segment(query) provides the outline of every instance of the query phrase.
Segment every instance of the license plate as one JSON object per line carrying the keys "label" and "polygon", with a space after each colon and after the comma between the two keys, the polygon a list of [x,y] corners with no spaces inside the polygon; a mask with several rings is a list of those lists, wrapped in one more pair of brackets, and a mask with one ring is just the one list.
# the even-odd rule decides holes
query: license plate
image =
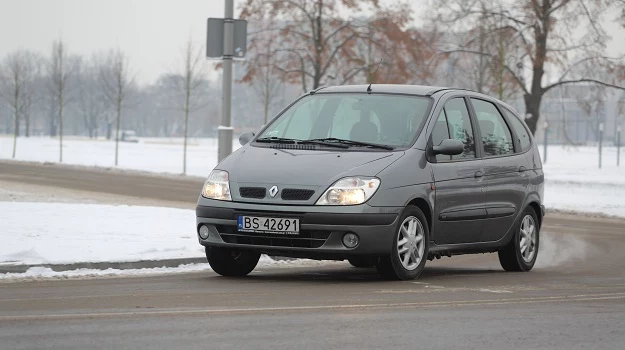
{"label": "license plate", "polygon": [[299,219],[287,218],[261,217],[247,216],[238,216],[238,231],[245,232],[292,235],[298,235],[300,227],[299,224]]}

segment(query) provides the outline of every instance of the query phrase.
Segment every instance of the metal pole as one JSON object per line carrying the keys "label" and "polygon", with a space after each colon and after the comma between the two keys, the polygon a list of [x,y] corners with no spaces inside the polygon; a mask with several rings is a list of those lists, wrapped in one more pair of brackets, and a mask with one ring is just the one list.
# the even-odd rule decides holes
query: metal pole
{"label": "metal pole", "polygon": [[546,163],[547,161],[547,157],[548,139],[548,130],[549,126],[548,122],[545,122],[544,125],[544,153],[543,151],[544,156],[543,163],[547,164]]}
{"label": "metal pole", "polygon": [[602,121],[599,125],[599,168],[603,167],[602,166],[602,150],[603,132],[603,123]]}
{"label": "metal pole", "polygon": [[223,84],[222,117],[221,124],[218,128],[218,161],[220,162],[232,152],[232,143],[233,129],[231,125],[232,70],[232,64],[234,40],[234,0],[225,0],[224,33],[223,79]]}

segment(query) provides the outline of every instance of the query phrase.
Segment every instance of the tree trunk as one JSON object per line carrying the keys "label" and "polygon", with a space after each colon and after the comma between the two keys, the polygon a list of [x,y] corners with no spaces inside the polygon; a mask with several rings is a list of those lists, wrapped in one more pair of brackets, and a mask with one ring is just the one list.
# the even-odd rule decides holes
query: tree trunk
{"label": "tree trunk", "polygon": [[183,157],[183,175],[186,175],[187,155],[187,148],[188,128],[188,124],[190,104],[190,95],[191,93],[190,78],[188,78],[187,83],[187,87],[185,105],[185,109],[184,134]]}
{"label": "tree trunk", "polygon": [[60,145],[59,152],[59,162],[62,163],[63,159],[63,97],[62,90],[60,94],[59,113],[59,147]]}
{"label": "tree trunk", "polygon": [[16,108],[15,113],[15,127],[14,134],[13,149],[12,158],[15,158],[16,154],[16,150],[17,138],[19,135],[19,127],[20,129],[19,120],[19,114]]}
{"label": "tree trunk", "polygon": [[[266,125],[267,123],[268,117],[269,103],[270,98],[268,90],[265,90],[264,106],[264,124],[262,125]],[[265,88],[268,89],[268,86]]]}
{"label": "tree trunk", "polygon": [[54,112],[51,112],[50,121],[50,126],[49,124],[50,129],[49,133],[51,137],[55,137],[56,135],[56,125]]}
{"label": "tree trunk", "polygon": [[120,128],[121,108],[121,100],[118,100],[117,107],[117,117],[116,128],[115,149],[115,166],[119,165],[118,164],[118,155],[119,135]]}
{"label": "tree trunk", "polygon": [[189,111],[187,107],[185,110],[185,117],[184,132],[184,136],[183,157],[183,175],[186,175],[187,155],[187,147],[188,127],[188,123]]}
{"label": "tree trunk", "polygon": [[29,137],[30,135],[30,113],[26,113],[25,116],[25,137]]}
{"label": "tree trunk", "polygon": [[530,130],[533,135],[535,134],[540,116],[540,107],[541,103],[542,95],[531,94],[527,94],[524,96],[525,104],[525,112],[531,116],[525,119],[525,121]]}

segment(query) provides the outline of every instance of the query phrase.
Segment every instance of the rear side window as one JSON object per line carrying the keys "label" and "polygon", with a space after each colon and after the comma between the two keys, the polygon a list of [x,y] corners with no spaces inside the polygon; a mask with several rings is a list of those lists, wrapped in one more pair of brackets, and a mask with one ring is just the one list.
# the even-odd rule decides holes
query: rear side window
{"label": "rear side window", "polygon": [[450,157],[442,155],[437,155],[437,161],[447,161],[451,160],[472,159],[476,157],[474,136],[467,106],[463,98],[453,98],[446,103],[437,120],[432,135],[432,145],[439,145],[443,139],[454,139],[462,141],[464,145],[464,150],[462,154]]}
{"label": "rear side window", "polygon": [[483,152],[485,157],[508,155],[514,154],[514,146],[511,132],[503,117],[499,112],[493,103],[482,100],[471,98],[476,114],[481,133],[483,145]]}
{"label": "rear side window", "polygon": [[513,113],[505,108],[502,109],[516,135],[519,144],[521,148],[521,152],[524,152],[530,149],[531,145],[530,137],[526,127],[522,124],[525,124]]}

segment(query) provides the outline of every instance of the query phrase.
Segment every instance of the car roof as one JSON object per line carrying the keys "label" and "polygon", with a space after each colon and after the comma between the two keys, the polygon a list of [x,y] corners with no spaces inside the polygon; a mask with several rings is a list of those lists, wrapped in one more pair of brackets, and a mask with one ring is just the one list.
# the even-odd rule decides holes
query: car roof
{"label": "car roof", "polygon": [[[371,84],[371,92],[376,93],[384,93],[407,94],[425,96],[430,96],[438,92],[448,90],[466,90],[463,89],[443,87],[416,85],[386,84]],[[370,84],[364,84],[362,85],[348,85],[324,87],[311,91],[311,93],[318,93],[353,92],[366,92]]]}

